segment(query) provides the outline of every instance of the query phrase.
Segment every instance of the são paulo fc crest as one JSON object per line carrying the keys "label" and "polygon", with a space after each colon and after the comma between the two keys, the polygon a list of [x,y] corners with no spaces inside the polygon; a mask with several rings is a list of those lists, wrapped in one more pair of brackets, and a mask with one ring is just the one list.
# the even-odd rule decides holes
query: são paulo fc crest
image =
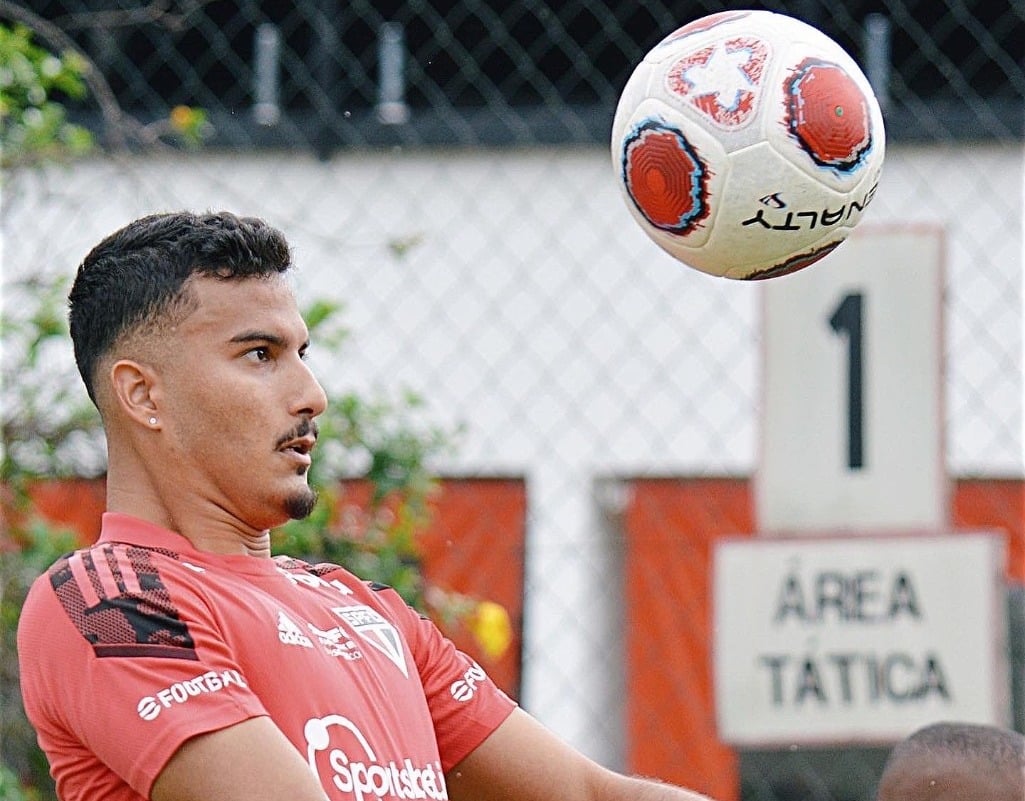
{"label": "s\u00e3o paulo fc crest", "polygon": [[404,676],[408,678],[408,671],[401,636],[395,627],[375,610],[365,605],[333,607],[333,612],[362,638],[365,642],[384,655],[398,667]]}

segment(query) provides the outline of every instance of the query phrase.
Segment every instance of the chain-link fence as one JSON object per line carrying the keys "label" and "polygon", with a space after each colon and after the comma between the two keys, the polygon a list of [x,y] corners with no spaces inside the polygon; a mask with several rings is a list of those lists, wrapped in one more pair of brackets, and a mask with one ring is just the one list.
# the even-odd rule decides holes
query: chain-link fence
{"label": "chain-link fence", "polygon": [[[69,272],[98,238],[139,214],[170,208],[226,208],[265,217],[285,231],[295,246],[303,296],[339,299],[352,335],[340,361],[316,365],[328,391],[415,389],[441,424],[466,427],[457,453],[436,466],[443,476],[520,476],[527,491],[521,702],[576,745],[614,767],[639,770],[637,711],[669,702],[632,683],[639,665],[626,646],[639,615],[666,613],[660,632],[668,641],[707,624],[707,608],[675,594],[681,577],[660,575],[643,611],[631,610],[629,516],[641,479],[751,481],[758,465],[761,400],[761,287],[712,279],[676,265],[640,234],[617,194],[606,144],[618,93],[645,51],[683,22],[729,5],[692,2],[359,2],[37,0],[0,4],[0,16],[28,23],[51,49],[75,45],[95,65],[89,102],[72,106],[75,118],[95,131],[109,150],[68,166],[12,173],[3,179],[4,273]],[[944,242],[943,339],[944,460],[952,482],[1012,482],[983,512],[958,518],[979,529],[1005,524],[1021,537],[1022,396],[1023,135],[1025,131],[1025,2],[815,2],[765,4],[813,23],[842,43],[865,66],[886,112],[888,148],[884,179],[865,224],[941,230]],[[832,748],[726,749],[710,776],[697,769],[681,778],[700,789],[743,799],[869,799],[887,743],[854,743]],[[178,106],[201,108],[209,115],[205,144],[197,151],[151,144]],[[693,736],[715,736],[714,712],[708,703],[679,703],[677,725],[659,732],[667,752],[688,750]],[[1025,580],[1025,555],[1013,544],[1008,575]],[[751,530],[755,524],[733,509],[728,524]],[[668,681],[688,667],[666,662]],[[1010,686],[1024,667],[1015,657]],[[676,531],[668,518],[656,533]]]}

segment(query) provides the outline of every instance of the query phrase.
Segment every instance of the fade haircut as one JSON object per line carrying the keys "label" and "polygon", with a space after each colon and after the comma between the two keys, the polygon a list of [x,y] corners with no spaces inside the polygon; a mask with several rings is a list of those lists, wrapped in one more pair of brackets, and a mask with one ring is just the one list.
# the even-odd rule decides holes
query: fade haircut
{"label": "fade haircut", "polygon": [[1025,735],[1013,730],[999,727],[976,724],[948,722],[939,722],[919,729],[896,745],[887,760],[884,773],[901,763],[919,756],[930,755],[946,759],[955,758],[978,760],[990,764],[995,770],[1014,766],[1025,769]]}
{"label": "fade haircut", "polygon": [[69,295],[69,325],[77,366],[90,398],[96,403],[94,382],[98,364],[120,338],[181,319],[193,306],[186,282],[196,274],[226,280],[262,277],[286,271],[291,265],[290,247],[282,233],[262,220],[223,212],[196,215],[185,211],[150,215],[132,222],[101,241],[82,261]]}

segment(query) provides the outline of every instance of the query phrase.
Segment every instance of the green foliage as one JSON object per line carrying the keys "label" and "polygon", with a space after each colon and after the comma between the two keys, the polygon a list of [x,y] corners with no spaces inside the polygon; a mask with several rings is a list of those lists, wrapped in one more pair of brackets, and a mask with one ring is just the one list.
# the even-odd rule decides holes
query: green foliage
{"label": "green foliage", "polygon": [[39,163],[78,156],[90,151],[94,140],[87,129],[68,120],[64,101],[81,99],[86,95],[85,74],[89,65],[75,53],[55,55],[33,43],[30,29],[19,25],[12,27],[0,25],[0,167],[31,163]]}
{"label": "green foliage", "polygon": [[4,742],[3,765],[9,770],[4,777],[0,799],[53,798],[53,790],[46,762],[35,742],[35,736],[21,708],[15,644],[16,623],[30,583],[61,555],[78,546],[74,535],[42,519],[33,507],[30,492],[33,483],[41,478],[102,473],[104,458],[99,417],[87,397],[69,356],[69,340],[63,311],[67,288],[66,279],[35,277],[5,285],[4,315],[0,320],[0,337],[4,341],[2,373],[0,377],[0,430],[3,439],[0,460],[0,494],[4,526],[0,533],[0,742]]}
{"label": "green foliage", "polygon": [[[4,526],[0,533],[0,740],[3,744],[3,760],[0,764],[0,801],[22,801],[54,797],[47,765],[21,707],[15,644],[16,625],[29,585],[57,557],[75,546],[72,534],[56,529],[33,512],[28,492],[32,480],[39,476],[72,473],[75,459],[69,455],[99,429],[96,413],[66,371],[54,370],[53,350],[68,347],[63,311],[66,284],[36,277],[4,286],[5,308],[0,324],[0,338],[3,342],[2,403],[2,452],[0,456],[0,500]],[[0,168],[42,164],[79,156],[92,149],[92,135],[84,128],[69,121],[62,101],[82,98],[87,93],[83,77],[88,66],[74,54],[56,56],[34,44],[28,28],[0,25]]]}
{"label": "green foliage", "polygon": [[0,483],[21,492],[25,483],[40,477],[99,476],[105,471],[105,458],[98,414],[86,395],[70,354],[68,330],[64,310],[69,281],[65,277],[36,275],[20,281],[11,281],[4,286],[5,300],[0,326],[0,338],[4,343],[0,391],[0,432],[3,448],[0,458]]}
{"label": "green foliage", "polygon": [[192,149],[199,148],[212,131],[207,112],[203,109],[189,106],[179,105],[172,109],[168,118],[168,126],[172,134],[186,147]]}
{"label": "green foliage", "polygon": [[0,762],[0,801],[29,801],[31,796],[28,790],[23,786],[21,781],[15,773]]}
{"label": "green foliage", "polygon": [[73,533],[56,528],[33,514],[25,496],[20,494],[7,509],[14,521],[8,528],[9,540],[0,541],[0,740],[3,744],[3,761],[0,768],[0,801],[16,801],[54,797],[46,759],[36,745],[35,735],[23,711],[19,692],[15,637],[18,618],[28,590],[33,580],[60,556],[76,548],[77,540]]}

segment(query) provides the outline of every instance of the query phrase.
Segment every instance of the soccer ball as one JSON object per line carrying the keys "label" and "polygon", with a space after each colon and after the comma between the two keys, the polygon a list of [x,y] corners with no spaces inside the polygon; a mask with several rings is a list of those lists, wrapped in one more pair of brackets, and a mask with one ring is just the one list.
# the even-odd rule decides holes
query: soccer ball
{"label": "soccer ball", "polygon": [[649,51],[628,80],[617,105],[611,136],[612,159],[630,212],[650,238],[679,261],[705,273],[737,279],[762,279],[791,273],[812,264],[840,245],[862,218],[876,190],[884,158],[885,134],[880,107],[866,78],[853,59],[826,34],[793,18],[770,11],[723,11],[683,25]]}

